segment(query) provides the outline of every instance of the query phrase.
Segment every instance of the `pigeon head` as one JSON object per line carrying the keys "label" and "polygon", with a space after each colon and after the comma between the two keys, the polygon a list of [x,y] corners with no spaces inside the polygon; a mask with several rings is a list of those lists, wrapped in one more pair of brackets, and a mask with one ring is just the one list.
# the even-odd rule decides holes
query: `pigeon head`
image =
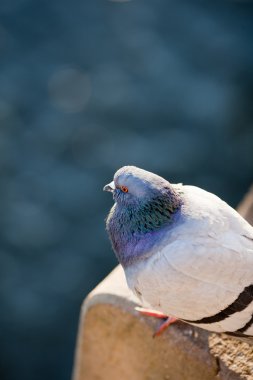
{"label": "pigeon head", "polygon": [[104,187],[105,191],[112,192],[115,203],[108,216],[106,222],[106,227],[114,250],[119,260],[122,264],[132,262],[135,257],[139,257],[143,252],[145,253],[154,244],[163,228],[172,224],[179,209],[182,203],[180,192],[173,187],[168,181],[157,175],[139,168],[132,166],[124,166],[115,173],[113,181]]}
{"label": "pigeon head", "polygon": [[155,174],[133,166],[124,166],[115,173],[113,181],[104,187],[104,191],[109,191],[113,193],[113,197],[116,202],[121,205],[127,206],[128,205],[135,206],[146,203],[151,200],[164,195],[168,194],[168,190],[170,190],[170,184],[166,180],[159,176]]}

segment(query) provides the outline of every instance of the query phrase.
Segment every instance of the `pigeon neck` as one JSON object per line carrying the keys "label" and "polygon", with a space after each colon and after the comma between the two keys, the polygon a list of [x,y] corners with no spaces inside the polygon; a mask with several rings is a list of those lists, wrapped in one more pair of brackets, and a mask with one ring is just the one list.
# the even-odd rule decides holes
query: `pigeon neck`
{"label": "pigeon neck", "polygon": [[166,193],[153,198],[149,201],[129,206],[122,206],[116,203],[113,207],[107,219],[107,228],[115,252],[118,259],[123,266],[127,266],[140,259],[147,256],[158,243],[163,239],[165,230],[169,229],[173,226],[181,208],[182,202],[180,194],[173,189],[169,189]]}

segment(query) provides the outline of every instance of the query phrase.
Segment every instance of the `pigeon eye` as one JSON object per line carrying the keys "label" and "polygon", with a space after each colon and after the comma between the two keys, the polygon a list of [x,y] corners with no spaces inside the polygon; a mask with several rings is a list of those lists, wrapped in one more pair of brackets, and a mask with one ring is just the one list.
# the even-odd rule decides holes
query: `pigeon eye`
{"label": "pigeon eye", "polygon": [[121,186],[120,189],[125,193],[129,192],[128,191],[128,187],[124,186]]}

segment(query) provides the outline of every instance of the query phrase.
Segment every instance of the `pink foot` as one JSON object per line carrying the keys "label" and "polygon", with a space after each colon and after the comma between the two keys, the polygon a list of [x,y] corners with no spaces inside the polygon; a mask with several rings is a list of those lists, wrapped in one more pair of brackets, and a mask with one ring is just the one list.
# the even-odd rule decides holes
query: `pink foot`
{"label": "pink foot", "polygon": [[148,316],[150,316],[161,319],[165,319],[165,320],[155,332],[152,337],[156,337],[162,334],[162,332],[166,330],[170,325],[177,321],[177,318],[168,316],[158,311],[150,309],[147,309],[139,307],[135,307],[135,309],[143,315]]}
{"label": "pink foot", "polygon": [[162,319],[166,319],[169,317],[161,312],[155,310],[139,307],[135,307],[135,311],[136,310],[141,313],[140,314],[148,316],[150,316]]}
{"label": "pink foot", "polygon": [[154,338],[160,335],[172,324],[177,321],[177,318],[173,317],[171,317],[169,316],[160,326],[154,333],[153,336]]}

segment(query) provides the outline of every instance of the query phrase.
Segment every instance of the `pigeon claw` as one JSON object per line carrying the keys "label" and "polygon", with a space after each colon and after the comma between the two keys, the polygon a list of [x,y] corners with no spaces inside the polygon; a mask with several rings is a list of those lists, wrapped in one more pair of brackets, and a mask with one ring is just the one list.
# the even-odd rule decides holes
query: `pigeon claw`
{"label": "pigeon claw", "polygon": [[135,307],[135,311],[136,310],[141,314],[147,316],[149,316],[165,320],[155,332],[153,335],[154,338],[160,335],[172,324],[177,321],[177,318],[168,316],[164,314],[161,312],[155,310],[143,308],[141,307]]}
{"label": "pigeon claw", "polygon": [[160,326],[155,332],[153,335],[153,339],[154,338],[161,335],[170,325],[177,321],[177,318],[173,317],[167,317],[167,318]]}

